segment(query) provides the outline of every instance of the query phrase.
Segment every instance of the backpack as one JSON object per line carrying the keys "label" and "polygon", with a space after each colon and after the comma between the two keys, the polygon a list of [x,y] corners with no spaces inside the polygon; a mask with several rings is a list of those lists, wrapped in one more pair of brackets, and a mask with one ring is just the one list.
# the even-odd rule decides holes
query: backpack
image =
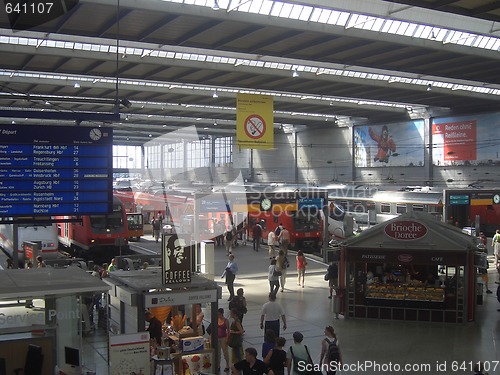
{"label": "backpack", "polygon": [[234,238],[233,237],[232,231],[227,231],[225,236],[226,240],[230,241]]}
{"label": "backpack", "polygon": [[286,256],[285,257],[283,261],[283,267],[285,268],[289,268],[290,264]]}
{"label": "backpack", "polygon": [[328,343],[327,354],[326,353],[327,361],[328,363],[333,362],[339,362],[340,360],[340,353],[335,339],[334,338],[331,342],[329,339],[325,338],[326,342]]}

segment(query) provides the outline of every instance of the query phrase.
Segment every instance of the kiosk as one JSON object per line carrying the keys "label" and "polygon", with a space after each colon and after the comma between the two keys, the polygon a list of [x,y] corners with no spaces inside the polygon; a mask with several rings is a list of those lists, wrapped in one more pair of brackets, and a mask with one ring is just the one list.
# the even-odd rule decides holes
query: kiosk
{"label": "kiosk", "polygon": [[[82,335],[85,328],[82,322],[82,312],[86,310],[85,300],[88,295],[106,292],[110,286],[76,266],[70,266],[62,269],[49,267],[28,270],[24,269],[11,269],[0,272],[0,367],[0,373],[6,373],[13,374],[16,369],[24,369],[24,373],[34,373],[29,366],[34,366],[44,374],[53,374],[56,367],[62,368],[65,363],[65,347],[75,348],[80,354],[82,347]],[[26,308],[24,300],[32,300],[33,307]]]}
{"label": "kiosk", "polygon": [[480,248],[476,239],[463,233],[457,228],[441,222],[424,212],[413,212],[375,226],[348,240],[342,247],[341,288],[345,288],[346,317],[460,323],[474,320],[476,299],[476,267],[481,265],[475,264]]}

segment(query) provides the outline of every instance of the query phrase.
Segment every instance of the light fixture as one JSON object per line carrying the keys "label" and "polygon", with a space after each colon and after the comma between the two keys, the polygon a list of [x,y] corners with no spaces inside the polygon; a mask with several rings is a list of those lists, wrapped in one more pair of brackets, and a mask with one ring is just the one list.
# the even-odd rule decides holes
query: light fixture
{"label": "light fixture", "polygon": [[294,78],[296,78],[300,76],[300,75],[297,70],[296,67],[293,71],[292,76]]}
{"label": "light fixture", "polygon": [[215,126],[217,126],[218,125],[216,119],[213,124]]}
{"label": "light fixture", "polygon": [[132,104],[127,98],[124,98],[120,100],[120,104],[127,108],[129,108],[133,105]]}
{"label": "light fixture", "polygon": [[218,94],[216,89],[213,93],[212,97],[214,98],[218,98]]}
{"label": "light fixture", "polygon": [[212,10],[216,11],[220,10],[220,8],[218,4],[218,0],[214,0],[213,7],[212,5]]}
{"label": "light fixture", "polygon": [[429,91],[432,91],[432,86],[430,83],[427,85],[427,89],[425,90]]}
{"label": "light fixture", "polygon": [[79,83],[80,82],[75,82],[73,86],[73,87],[77,89],[81,87]]}

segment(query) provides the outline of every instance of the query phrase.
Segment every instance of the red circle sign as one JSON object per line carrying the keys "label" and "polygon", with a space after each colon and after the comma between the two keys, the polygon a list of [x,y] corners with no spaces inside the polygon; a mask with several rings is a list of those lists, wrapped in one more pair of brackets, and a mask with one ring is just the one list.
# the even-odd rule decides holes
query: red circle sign
{"label": "red circle sign", "polygon": [[246,135],[250,138],[254,139],[258,139],[262,137],[265,133],[266,129],[266,124],[263,118],[256,114],[252,114],[247,117],[245,121],[244,127]]}
{"label": "red circle sign", "polygon": [[400,221],[395,221],[388,224],[384,227],[384,231],[386,235],[392,238],[397,240],[408,241],[416,240],[422,238],[426,235],[428,231],[427,227],[423,224],[419,222],[412,220],[402,220]]}

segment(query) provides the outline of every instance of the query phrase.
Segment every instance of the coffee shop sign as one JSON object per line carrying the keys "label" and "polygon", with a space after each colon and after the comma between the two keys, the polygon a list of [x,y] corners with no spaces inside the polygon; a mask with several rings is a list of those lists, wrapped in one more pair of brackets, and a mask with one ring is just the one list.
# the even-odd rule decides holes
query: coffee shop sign
{"label": "coffee shop sign", "polygon": [[397,240],[410,241],[420,239],[426,235],[428,231],[427,227],[423,224],[419,222],[412,220],[401,220],[392,222],[386,225],[384,229],[385,234],[390,237]]}

